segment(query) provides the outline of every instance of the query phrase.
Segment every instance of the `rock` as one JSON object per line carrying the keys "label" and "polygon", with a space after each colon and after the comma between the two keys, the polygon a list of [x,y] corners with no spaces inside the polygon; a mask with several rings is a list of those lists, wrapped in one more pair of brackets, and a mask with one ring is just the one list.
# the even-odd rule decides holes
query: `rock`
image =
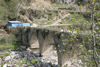
{"label": "rock", "polygon": [[14,65],[11,66],[14,67],[18,67],[20,66]]}
{"label": "rock", "polygon": [[3,67],[7,67],[7,64],[4,64]]}
{"label": "rock", "polygon": [[45,26],[47,23],[44,23]]}
{"label": "rock", "polygon": [[56,65],[58,65],[58,62],[55,62]]}
{"label": "rock", "polygon": [[9,67],[20,67],[18,65],[14,64],[11,66]]}
{"label": "rock", "polygon": [[12,55],[13,55],[17,54],[14,52],[9,53]]}
{"label": "rock", "polygon": [[11,64],[7,64],[7,67],[11,67],[12,65]]}
{"label": "rock", "polygon": [[26,67],[28,65],[26,64],[22,64],[22,67]]}
{"label": "rock", "polygon": [[[41,58],[41,59],[37,57],[39,54],[40,53],[34,53],[31,51],[21,51],[23,52],[18,51],[14,51],[10,53],[10,56],[4,57],[4,60],[3,60],[0,58],[1,61],[4,62],[6,61],[6,64],[8,64],[3,67],[20,67],[15,64],[19,63],[19,61],[21,61],[26,58],[27,58],[27,59],[24,64],[21,65],[21,67],[58,67],[50,62],[53,60],[51,60],[52,58],[51,56],[45,56]],[[29,66],[27,66],[27,62],[32,62],[33,58],[34,60],[38,59],[38,61],[36,63],[32,64]],[[52,59],[56,59],[56,57],[53,57],[54,58]],[[57,62],[56,60],[55,64]],[[15,57],[15,58],[14,59],[14,57]]]}
{"label": "rock", "polygon": [[49,63],[51,61],[46,61]]}
{"label": "rock", "polygon": [[57,51],[54,51],[54,53],[57,57]]}
{"label": "rock", "polygon": [[64,32],[64,30],[60,30],[60,32]]}
{"label": "rock", "polygon": [[27,57],[27,54],[23,55],[26,57]]}
{"label": "rock", "polygon": [[37,65],[40,67],[41,63],[41,61],[40,63],[38,60]]}
{"label": "rock", "polygon": [[35,59],[37,58],[33,55],[31,56]]}
{"label": "rock", "polygon": [[40,56],[40,53],[36,53],[35,56],[38,57]]}
{"label": "rock", "polygon": [[47,67],[51,67],[49,64]]}
{"label": "rock", "polygon": [[78,60],[79,64],[82,64],[82,61],[80,60]]}
{"label": "rock", "polygon": [[25,49],[26,49],[26,46],[20,46],[20,48]]}
{"label": "rock", "polygon": [[0,57],[0,65],[2,61],[2,60]]}
{"label": "rock", "polygon": [[29,57],[29,61],[33,60],[33,58],[31,57]]}
{"label": "rock", "polygon": [[27,66],[30,67],[36,67],[34,66]]}
{"label": "rock", "polygon": [[11,52],[11,49],[7,50],[10,52]]}
{"label": "rock", "polygon": [[41,59],[42,62],[45,60]]}
{"label": "rock", "polygon": [[27,50],[27,51],[31,51],[28,47]]}
{"label": "rock", "polygon": [[7,61],[11,59],[11,58],[12,57],[8,56],[3,60]]}
{"label": "rock", "polygon": [[11,55],[11,59],[12,59],[17,55]]}

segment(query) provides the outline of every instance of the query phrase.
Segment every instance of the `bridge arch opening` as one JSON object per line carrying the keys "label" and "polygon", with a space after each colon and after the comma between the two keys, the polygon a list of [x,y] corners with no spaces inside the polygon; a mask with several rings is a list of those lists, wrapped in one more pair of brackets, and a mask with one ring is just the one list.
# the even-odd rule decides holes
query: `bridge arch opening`
{"label": "bridge arch opening", "polygon": [[44,40],[42,46],[42,54],[44,58],[45,56],[49,58],[47,59],[51,60],[49,61],[55,64],[58,64],[58,60],[57,51],[55,45],[55,43],[53,37],[49,34]]}
{"label": "bridge arch opening", "polygon": [[39,48],[39,42],[37,36],[37,35],[34,31],[31,35],[29,43],[31,48]]}
{"label": "bridge arch opening", "polygon": [[[74,52],[77,51],[77,52],[81,49],[78,48],[78,46],[76,46],[74,42],[70,42],[72,43],[66,43],[69,45],[67,45],[65,50],[62,55],[62,67],[68,67],[72,66],[76,67],[80,67],[79,63],[78,65],[78,60],[80,60],[77,55],[78,53]],[[70,44],[71,44],[71,45],[70,46]]]}

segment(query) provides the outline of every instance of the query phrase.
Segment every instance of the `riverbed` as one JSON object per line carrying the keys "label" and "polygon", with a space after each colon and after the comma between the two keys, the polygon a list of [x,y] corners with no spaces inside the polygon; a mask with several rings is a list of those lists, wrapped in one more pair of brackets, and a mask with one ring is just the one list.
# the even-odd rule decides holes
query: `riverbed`
{"label": "riverbed", "polygon": [[[27,67],[27,62],[30,62],[30,63],[32,62],[32,59],[35,59],[35,60],[38,59],[39,61],[35,65],[34,64],[29,65],[32,66],[33,65],[33,67],[37,67],[38,66],[38,67],[48,67],[48,66],[50,67],[53,66],[53,67],[57,67],[58,64],[58,59],[57,59],[57,56],[53,56],[53,55],[49,56],[49,55],[45,55],[41,57],[39,56],[39,49],[29,49],[27,51],[19,51],[17,50],[17,51],[0,51],[0,56],[5,56],[5,53],[10,53],[11,54],[11,56],[16,56],[16,58],[13,59],[13,61],[16,61],[14,63],[12,62],[13,65],[16,63],[17,65],[18,61],[21,61],[23,59],[27,58],[27,62],[26,63],[24,63],[25,66],[22,67]],[[12,65],[10,64],[11,61],[8,62],[7,60],[7,65]],[[1,61],[1,62],[5,62],[5,61]],[[40,63],[42,62],[43,64]],[[40,66],[38,66],[39,64]],[[37,65],[37,66],[34,66]],[[46,66],[45,65],[46,64]],[[43,65],[41,66],[41,65]],[[52,65],[50,66],[50,65]],[[6,57],[5,58],[6,58]],[[4,59],[3,59],[4,60]]]}

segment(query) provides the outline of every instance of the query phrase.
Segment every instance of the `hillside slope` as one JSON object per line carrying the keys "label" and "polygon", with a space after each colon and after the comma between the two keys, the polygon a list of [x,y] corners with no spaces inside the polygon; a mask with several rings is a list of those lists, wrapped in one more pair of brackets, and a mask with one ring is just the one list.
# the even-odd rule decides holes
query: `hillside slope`
{"label": "hillside slope", "polygon": [[35,9],[40,8],[38,9],[44,8],[42,9],[47,8],[53,7],[52,6],[52,5],[50,1],[51,0],[36,0],[31,2],[31,6]]}
{"label": "hillside slope", "polygon": [[35,9],[39,9],[52,8],[52,5],[50,0],[31,0],[30,2],[22,1],[24,2],[20,5],[27,8]]}

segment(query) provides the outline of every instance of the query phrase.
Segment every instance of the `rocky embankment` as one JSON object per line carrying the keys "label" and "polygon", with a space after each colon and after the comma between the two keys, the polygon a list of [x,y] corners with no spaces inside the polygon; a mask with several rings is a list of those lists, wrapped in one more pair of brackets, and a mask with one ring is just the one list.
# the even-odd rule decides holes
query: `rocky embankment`
{"label": "rocky embankment", "polygon": [[[10,52],[3,54],[5,55],[0,55],[0,67],[58,67],[58,65],[50,62],[49,63],[48,59],[50,56],[47,58],[43,57],[39,57],[39,53],[35,53],[30,51],[11,51],[13,52],[8,53]],[[57,63],[56,59],[55,62]],[[54,61],[54,60],[53,59],[53,61]]]}

